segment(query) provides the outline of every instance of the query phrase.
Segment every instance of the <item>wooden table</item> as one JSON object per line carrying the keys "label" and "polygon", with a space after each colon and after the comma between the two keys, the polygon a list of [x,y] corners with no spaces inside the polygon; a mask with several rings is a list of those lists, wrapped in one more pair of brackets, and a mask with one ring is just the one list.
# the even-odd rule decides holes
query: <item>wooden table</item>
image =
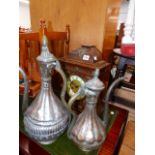
{"label": "wooden table", "polygon": [[[99,149],[98,151],[98,155],[117,155],[121,144],[124,133],[124,131],[126,124],[128,115],[128,111],[125,110],[112,105],[110,105],[110,109],[113,110],[117,110],[118,112],[118,113],[107,135],[107,137],[103,144],[102,145]],[[50,155],[50,153],[49,152],[34,141],[20,131],[19,134],[19,141],[20,141],[19,145],[20,155]],[[57,155],[59,155],[58,153]]]}

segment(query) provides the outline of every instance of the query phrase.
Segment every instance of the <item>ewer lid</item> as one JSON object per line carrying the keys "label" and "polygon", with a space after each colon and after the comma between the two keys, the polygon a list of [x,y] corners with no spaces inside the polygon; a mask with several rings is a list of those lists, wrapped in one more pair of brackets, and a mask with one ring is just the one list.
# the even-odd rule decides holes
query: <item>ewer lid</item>
{"label": "ewer lid", "polygon": [[94,77],[86,82],[85,87],[90,90],[99,91],[103,90],[105,87],[104,83],[98,78],[99,74],[99,69],[96,69],[94,73]]}
{"label": "ewer lid", "polygon": [[57,60],[55,56],[51,53],[49,52],[48,43],[47,37],[44,35],[43,36],[42,42],[41,53],[37,58],[38,61],[47,62],[52,62]]}

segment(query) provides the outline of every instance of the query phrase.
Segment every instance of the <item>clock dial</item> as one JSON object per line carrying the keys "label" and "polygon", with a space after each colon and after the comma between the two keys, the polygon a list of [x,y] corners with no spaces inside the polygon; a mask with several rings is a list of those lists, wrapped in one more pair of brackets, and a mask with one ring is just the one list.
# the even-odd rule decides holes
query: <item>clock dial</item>
{"label": "clock dial", "polygon": [[[70,97],[71,97],[76,93],[77,93],[81,85],[84,85],[85,82],[84,81],[82,78],[76,75],[71,75],[69,78],[68,82],[67,83],[67,92]],[[78,100],[82,99],[84,96],[80,96],[76,99]]]}

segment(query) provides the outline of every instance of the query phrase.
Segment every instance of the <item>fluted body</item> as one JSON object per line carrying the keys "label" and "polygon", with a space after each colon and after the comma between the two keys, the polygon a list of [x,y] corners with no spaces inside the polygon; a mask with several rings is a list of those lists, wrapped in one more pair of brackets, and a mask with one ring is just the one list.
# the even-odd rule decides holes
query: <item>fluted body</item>
{"label": "fluted body", "polygon": [[[24,121],[25,129],[29,135],[31,137],[37,141],[42,144],[49,144],[56,140],[65,130],[66,129],[69,122],[69,114],[65,106],[64,102],[65,102],[64,98],[64,94],[66,86],[66,83],[64,74],[58,61],[48,50],[46,37],[44,35],[42,49],[41,55],[37,57],[37,59],[39,63],[41,74],[41,88],[40,92],[31,104],[27,109],[24,114]],[[54,93],[51,84],[51,72],[53,69],[57,70],[60,74],[64,80],[64,84],[62,93],[61,94],[61,101]]]}
{"label": "fluted body", "polygon": [[84,110],[78,117],[73,128],[72,129],[70,134],[70,138],[83,150],[87,151],[96,149],[101,145],[104,140],[106,136],[105,133],[106,133],[102,120],[97,116],[95,106],[88,103],[87,104]]}
{"label": "fluted body", "polygon": [[43,144],[47,144],[51,143],[63,133],[66,128],[68,124],[68,114],[65,108],[62,104],[60,100],[56,97],[51,88],[51,86],[50,81],[48,84],[49,88],[46,87],[46,88],[42,86],[40,93],[38,95],[32,103],[31,106],[29,106],[24,116],[24,122],[25,128],[29,135],[34,139]]}
{"label": "fluted body", "polygon": [[98,148],[102,143],[105,139],[106,135],[106,128],[104,123],[97,114],[96,111],[96,105],[100,91],[104,89],[104,85],[98,78],[99,72],[98,68],[95,72],[94,77],[90,80],[86,82],[84,86],[82,86],[78,92],[68,101],[69,108],[72,112],[71,107],[72,103],[74,102],[79,95],[85,95],[86,97],[86,105],[82,113],[77,116],[76,115],[73,111],[72,113],[73,115],[73,119],[70,126],[69,125],[68,133],[68,137],[74,141],[82,150],[86,151],[90,151]]}

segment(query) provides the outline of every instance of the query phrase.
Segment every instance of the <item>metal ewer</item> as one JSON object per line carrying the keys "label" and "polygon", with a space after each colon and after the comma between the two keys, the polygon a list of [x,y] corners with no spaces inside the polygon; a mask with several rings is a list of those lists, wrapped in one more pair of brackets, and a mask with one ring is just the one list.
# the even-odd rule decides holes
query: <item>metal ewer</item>
{"label": "metal ewer", "polygon": [[[104,140],[106,136],[106,130],[105,126],[103,122],[99,117],[96,112],[96,104],[100,93],[104,88],[105,87],[103,83],[98,79],[99,71],[100,70],[96,69],[94,76],[91,80],[87,81],[85,85],[81,87],[77,94],[74,95],[69,101],[68,106],[69,104],[69,109],[72,113],[73,115],[73,119],[70,126],[68,130],[68,137],[74,141],[74,143],[78,145],[82,150],[86,151],[90,151],[96,149],[101,145]],[[84,94],[86,97],[86,105],[82,113],[77,116],[71,109],[72,104],[80,94]]]}
{"label": "metal ewer", "polygon": [[[93,78],[85,83],[85,85],[82,85],[78,92],[69,100],[68,104],[68,108],[72,114],[73,118],[67,133],[69,138],[80,148],[84,151],[91,151],[99,148],[100,146],[104,141],[106,137],[106,130],[108,122],[108,118],[109,106],[108,102],[109,102],[110,95],[115,86],[119,83],[124,80],[124,77],[121,77],[115,80],[110,86],[106,94],[105,99],[104,111],[103,116],[103,120],[97,115],[96,110],[96,103],[97,103],[100,92],[105,88],[104,84],[100,81],[98,77],[99,75],[99,69],[96,69],[95,73]],[[79,95],[85,95],[86,97],[86,105],[82,113],[77,116],[71,108],[72,105]]]}
{"label": "metal ewer", "polygon": [[[41,75],[41,89],[39,93],[28,108],[26,110],[24,113],[24,123],[25,129],[29,136],[35,140],[42,144],[49,144],[53,142],[62,134],[63,134],[68,125],[70,115],[66,107],[66,102],[64,98],[65,97],[66,87],[66,78],[58,60],[54,57],[54,55],[49,52],[47,45],[47,40],[46,36],[43,36],[43,40],[41,53],[37,58],[40,67]],[[61,101],[54,93],[51,84],[51,71],[54,69],[59,72],[62,77],[64,83],[61,94]]]}

